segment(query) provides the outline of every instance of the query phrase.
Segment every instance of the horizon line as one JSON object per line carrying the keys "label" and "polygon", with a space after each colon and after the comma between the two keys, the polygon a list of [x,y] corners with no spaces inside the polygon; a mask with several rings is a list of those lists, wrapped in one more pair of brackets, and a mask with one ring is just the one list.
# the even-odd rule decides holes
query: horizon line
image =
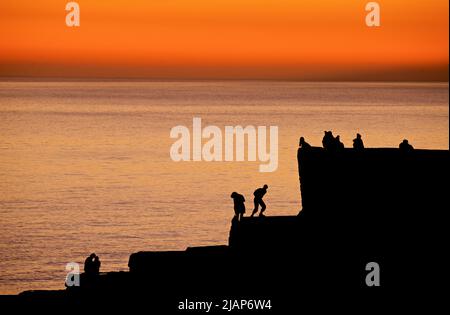
{"label": "horizon line", "polygon": [[448,84],[450,80],[425,80],[417,80],[413,79],[409,80],[387,80],[381,79],[363,80],[335,79],[337,80],[318,79],[314,80],[289,78],[220,78],[172,78],[134,77],[107,77],[100,76],[96,77],[84,76],[70,76],[66,77],[60,76],[0,76],[0,82],[15,82],[20,81],[25,82],[30,81],[53,82],[63,81],[70,82],[78,82],[82,81],[89,82],[123,82],[127,81],[134,82],[207,82],[238,81],[287,82],[318,83],[437,83]]}

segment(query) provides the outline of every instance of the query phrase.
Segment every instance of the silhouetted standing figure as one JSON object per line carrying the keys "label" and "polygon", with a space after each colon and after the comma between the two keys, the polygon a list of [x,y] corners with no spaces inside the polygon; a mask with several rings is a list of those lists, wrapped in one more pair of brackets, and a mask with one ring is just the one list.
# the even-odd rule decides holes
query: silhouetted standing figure
{"label": "silhouetted standing figure", "polygon": [[340,135],[336,136],[335,140],[335,144],[336,148],[340,150],[345,148],[344,144],[340,141],[340,136],[338,136]]}
{"label": "silhouetted standing figure", "polygon": [[364,146],[362,138],[360,134],[358,132],[356,136],[356,137],[353,141],[353,148],[357,150],[363,150],[364,148]]}
{"label": "silhouetted standing figure", "polygon": [[257,212],[260,205],[261,207],[261,208],[259,216],[264,216],[263,212],[265,211],[266,207],[266,206],[263,200],[262,199],[267,192],[268,186],[269,185],[265,185],[261,188],[259,188],[254,191],[254,209],[251,215],[252,218]]}
{"label": "silhouetted standing figure", "polygon": [[299,147],[302,149],[307,149],[311,148],[311,145],[305,141],[304,137],[300,137],[299,143]]}
{"label": "silhouetted standing figure", "polygon": [[231,198],[233,198],[234,204],[235,217],[239,222],[243,216],[245,212],[245,203],[244,205],[245,200],[244,196],[236,192],[234,192],[231,194]]}
{"label": "silhouetted standing figure", "polygon": [[399,148],[402,152],[409,152],[415,149],[413,147],[411,144],[410,145],[407,139],[405,139],[401,142],[403,143],[400,143]]}

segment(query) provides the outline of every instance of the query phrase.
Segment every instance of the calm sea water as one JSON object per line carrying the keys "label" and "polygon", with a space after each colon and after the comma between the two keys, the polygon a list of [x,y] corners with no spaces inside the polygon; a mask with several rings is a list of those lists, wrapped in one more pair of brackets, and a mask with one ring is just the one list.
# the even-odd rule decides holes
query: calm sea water
{"label": "calm sea water", "polygon": [[[96,252],[101,258],[103,271],[126,270],[129,255],[135,251],[181,249],[193,245],[226,244],[233,210],[230,192],[237,191],[248,197],[247,207],[250,211],[253,189],[267,183],[270,187],[266,197],[267,215],[296,215],[301,207],[296,160],[298,138],[302,135],[313,145],[320,145],[323,130],[333,130],[350,147],[356,131],[363,135],[366,146],[377,147],[397,146],[403,138],[408,138],[416,148],[448,149],[449,138],[448,84],[394,83],[313,83],[256,82],[0,82],[0,293],[16,293],[28,289],[64,289],[65,264],[73,261],[81,263],[89,253]],[[275,125],[279,127],[279,169],[273,173],[259,173],[256,162],[193,162],[175,163],[170,159],[169,150],[173,141],[169,136],[170,129],[177,125],[191,126],[193,116],[202,117],[204,125],[215,125],[221,128],[226,125]]]}

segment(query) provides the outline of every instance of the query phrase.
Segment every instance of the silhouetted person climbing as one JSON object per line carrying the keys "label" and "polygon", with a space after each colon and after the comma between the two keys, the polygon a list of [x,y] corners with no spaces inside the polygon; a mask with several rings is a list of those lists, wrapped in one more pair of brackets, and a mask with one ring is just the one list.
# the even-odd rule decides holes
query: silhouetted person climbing
{"label": "silhouetted person climbing", "polygon": [[302,149],[307,149],[311,148],[311,145],[305,141],[304,137],[301,137],[299,141],[299,147]]}
{"label": "silhouetted person climbing", "polygon": [[364,146],[362,138],[360,134],[358,132],[356,136],[356,137],[353,141],[353,148],[357,150],[363,150],[364,148]]}
{"label": "silhouetted person climbing", "polygon": [[336,144],[336,140],[333,135],[332,132],[333,131],[324,131],[324,136],[322,141],[323,147],[323,148],[327,150],[332,151],[336,150],[337,146]]}
{"label": "silhouetted person climbing", "polygon": [[244,205],[245,200],[244,196],[236,192],[234,192],[231,194],[231,198],[233,198],[234,203],[235,219],[236,217],[239,222],[241,218],[242,218],[245,212],[245,203]]}
{"label": "silhouetted person climbing", "polygon": [[254,191],[254,209],[251,215],[252,218],[257,212],[260,204],[261,208],[259,216],[264,216],[263,212],[265,211],[266,207],[266,206],[263,200],[262,199],[267,192],[268,186],[269,185],[265,185],[261,188],[259,188]]}
{"label": "silhouetted person climbing", "polygon": [[94,253],[91,254],[91,255],[86,258],[84,265],[84,270],[87,275],[96,275],[99,273],[100,265],[101,264],[98,256]]}
{"label": "silhouetted person climbing", "polygon": [[399,148],[402,152],[409,152],[415,149],[413,147],[411,144],[410,145],[407,139],[405,139],[401,142],[403,143],[400,143]]}
{"label": "silhouetted person climbing", "polygon": [[335,140],[335,144],[336,148],[340,150],[345,148],[344,144],[340,141],[340,136],[338,136],[340,135],[336,136]]}

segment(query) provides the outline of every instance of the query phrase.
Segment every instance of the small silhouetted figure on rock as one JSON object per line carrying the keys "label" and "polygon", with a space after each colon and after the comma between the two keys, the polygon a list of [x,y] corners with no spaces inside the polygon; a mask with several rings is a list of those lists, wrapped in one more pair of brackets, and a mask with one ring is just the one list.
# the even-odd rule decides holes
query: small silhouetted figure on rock
{"label": "small silhouetted figure on rock", "polygon": [[305,141],[304,137],[301,137],[299,141],[299,147],[302,149],[307,149],[311,148],[311,145]]}
{"label": "small silhouetted figure on rock", "polygon": [[415,149],[413,147],[411,144],[410,145],[407,139],[405,139],[400,143],[399,148],[402,152],[409,152]]}
{"label": "small silhouetted figure on rock", "polygon": [[101,263],[98,256],[94,253],[91,254],[91,255],[86,258],[84,265],[84,270],[87,275],[98,275],[99,273]]}
{"label": "small silhouetted figure on rock", "polygon": [[100,272],[101,263],[98,256],[96,255],[93,262],[93,270],[94,274],[98,275]]}
{"label": "small silhouetted figure on rock", "polygon": [[232,197],[234,202],[235,220],[236,218],[239,222],[243,216],[245,212],[245,200],[244,196],[236,192],[234,192],[231,195],[231,199]]}
{"label": "small silhouetted figure on rock", "polygon": [[254,209],[251,215],[252,218],[258,211],[259,206],[260,204],[261,208],[259,216],[264,216],[263,212],[265,211],[266,207],[266,206],[263,200],[262,199],[267,192],[268,186],[269,185],[265,185],[261,188],[259,188],[254,191]]}
{"label": "small silhouetted figure on rock", "polygon": [[340,141],[340,136],[338,136],[340,135],[336,136],[335,140],[335,144],[336,148],[340,150],[345,148],[344,144]]}
{"label": "small silhouetted figure on rock", "polygon": [[353,141],[353,148],[357,150],[363,150],[364,148],[363,139],[362,141],[362,137],[358,132],[356,136],[356,137]]}
{"label": "small silhouetted figure on rock", "polygon": [[330,151],[334,151],[337,147],[336,144],[336,140],[333,135],[332,132],[333,131],[324,131],[324,136],[322,142],[323,148]]}
{"label": "small silhouetted figure on rock", "polygon": [[96,255],[94,254],[96,253],[93,253],[85,259],[84,268],[84,272],[87,274],[92,274],[93,272],[93,260]]}

